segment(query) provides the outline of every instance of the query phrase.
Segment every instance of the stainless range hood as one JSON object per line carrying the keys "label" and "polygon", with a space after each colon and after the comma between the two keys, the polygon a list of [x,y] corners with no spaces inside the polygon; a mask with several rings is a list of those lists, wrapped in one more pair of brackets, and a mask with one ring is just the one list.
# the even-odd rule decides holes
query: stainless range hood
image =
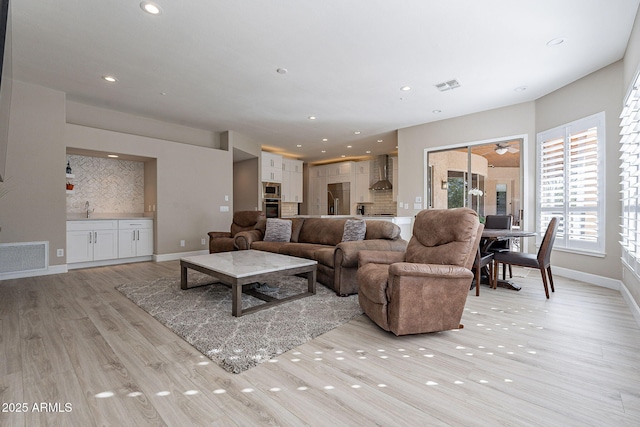
{"label": "stainless range hood", "polygon": [[387,190],[392,189],[392,184],[389,180],[388,171],[388,155],[383,155],[378,157],[379,170],[379,174],[378,176],[379,180],[372,185],[370,189],[375,190]]}

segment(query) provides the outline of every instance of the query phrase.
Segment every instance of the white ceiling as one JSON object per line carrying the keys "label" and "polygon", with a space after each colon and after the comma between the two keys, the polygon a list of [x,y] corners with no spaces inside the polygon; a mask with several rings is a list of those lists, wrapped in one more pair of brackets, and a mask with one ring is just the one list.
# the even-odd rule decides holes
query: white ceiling
{"label": "white ceiling", "polygon": [[[640,0],[255,0],[156,0],[163,12],[155,17],[142,11],[139,0],[100,1],[94,0],[12,0],[13,78],[67,92],[67,99],[218,132],[230,130],[248,135],[268,148],[277,149],[309,162],[364,155],[367,149],[373,155],[394,152],[399,128],[533,100],[623,58]],[[439,93],[435,84],[456,78],[462,87]],[[552,48],[545,43],[560,36],[567,40]],[[100,76],[115,75],[119,82],[108,85]],[[280,66],[289,70],[285,75],[275,72]],[[522,93],[513,90],[526,85]],[[411,91],[399,90],[407,84]]]}

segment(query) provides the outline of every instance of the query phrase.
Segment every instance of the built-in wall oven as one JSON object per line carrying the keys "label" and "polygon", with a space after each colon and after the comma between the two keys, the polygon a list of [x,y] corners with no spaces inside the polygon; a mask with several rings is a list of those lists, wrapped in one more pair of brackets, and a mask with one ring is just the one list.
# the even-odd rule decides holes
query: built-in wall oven
{"label": "built-in wall oven", "polygon": [[266,181],[263,185],[263,211],[267,218],[279,218],[281,215],[280,183],[266,183]]}

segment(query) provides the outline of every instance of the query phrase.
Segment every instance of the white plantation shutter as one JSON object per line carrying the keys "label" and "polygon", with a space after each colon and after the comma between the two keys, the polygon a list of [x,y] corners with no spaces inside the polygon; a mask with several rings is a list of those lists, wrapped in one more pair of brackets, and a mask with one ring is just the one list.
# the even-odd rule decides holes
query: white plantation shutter
{"label": "white plantation shutter", "polygon": [[543,234],[552,217],[558,217],[559,225],[554,247],[586,252],[604,253],[604,195],[603,191],[604,163],[604,112],[580,120],[539,134],[537,138],[538,158],[538,230]]}
{"label": "white plantation shutter", "polygon": [[640,274],[640,263],[639,259],[640,251],[640,216],[638,212],[640,204],[640,89],[640,76],[637,76],[627,96],[621,116],[620,164],[622,213],[621,226],[622,261],[633,270],[636,274]]}

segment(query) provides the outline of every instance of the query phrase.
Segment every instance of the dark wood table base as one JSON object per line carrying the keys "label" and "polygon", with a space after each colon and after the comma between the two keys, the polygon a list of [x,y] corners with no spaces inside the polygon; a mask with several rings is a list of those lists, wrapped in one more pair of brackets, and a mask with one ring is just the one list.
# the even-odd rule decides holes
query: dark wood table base
{"label": "dark wood table base", "polygon": [[[194,288],[199,286],[188,287],[188,269],[195,270],[213,277],[219,280],[219,283],[231,288],[232,292],[232,315],[238,317],[278,305],[287,302],[316,294],[316,274],[317,266],[315,265],[285,269],[275,272],[258,274],[240,278],[236,278],[189,262],[185,260],[181,260],[181,289],[185,290]],[[283,275],[306,275],[308,282],[308,287],[306,292],[279,299],[260,293],[250,288],[255,282],[266,282],[272,278],[278,277]],[[265,302],[264,304],[247,308],[243,310],[241,294],[244,293],[253,296]]]}

